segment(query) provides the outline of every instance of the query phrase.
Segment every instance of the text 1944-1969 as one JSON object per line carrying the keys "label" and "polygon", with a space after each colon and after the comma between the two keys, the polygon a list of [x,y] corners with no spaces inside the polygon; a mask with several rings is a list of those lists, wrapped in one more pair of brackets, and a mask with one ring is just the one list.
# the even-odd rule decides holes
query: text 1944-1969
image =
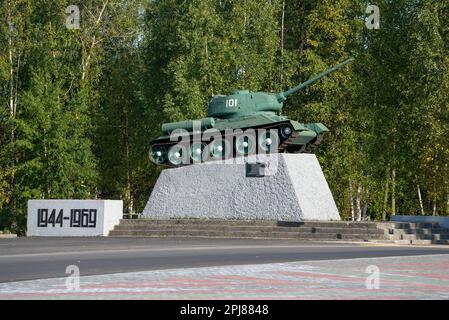
{"label": "text 1944-1969", "polygon": [[71,209],[68,215],[64,215],[64,209],[57,210],[57,209],[48,210],[50,209],[38,209],[37,220],[37,227],[62,227],[64,226],[72,228],[96,228],[97,218],[97,209]]}

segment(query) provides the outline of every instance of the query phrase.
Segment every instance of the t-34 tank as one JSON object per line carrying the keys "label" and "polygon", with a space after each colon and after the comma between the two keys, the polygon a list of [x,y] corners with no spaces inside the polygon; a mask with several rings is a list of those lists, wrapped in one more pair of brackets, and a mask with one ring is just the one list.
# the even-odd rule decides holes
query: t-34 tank
{"label": "t-34 tank", "polygon": [[151,142],[150,159],[156,164],[174,167],[213,160],[225,159],[259,153],[271,153],[282,152],[295,153],[312,152],[313,148],[321,143],[323,134],[329,131],[322,123],[312,123],[304,124],[277,114],[283,107],[283,102],[292,94],[307,87],[327,75],[339,69],[353,61],[352,58],[340,64],[299,85],[284,92],[275,94],[263,92],[253,92],[245,90],[235,91],[228,95],[218,95],[213,97],[208,104],[208,117],[201,119],[162,124],[162,136]]}

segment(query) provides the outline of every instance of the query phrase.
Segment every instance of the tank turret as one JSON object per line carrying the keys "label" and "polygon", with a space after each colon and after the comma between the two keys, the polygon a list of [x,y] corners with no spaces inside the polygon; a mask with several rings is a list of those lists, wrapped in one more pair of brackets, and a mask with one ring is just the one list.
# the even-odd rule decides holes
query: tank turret
{"label": "tank turret", "polygon": [[[316,82],[322,78],[342,68],[355,60],[351,58],[320,74],[284,92],[278,93],[256,92],[245,90],[238,90],[226,95],[216,95],[209,101],[207,118],[162,124],[162,136],[152,142],[150,154],[150,158],[154,163],[173,167],[211,160],[222,159],[262,152],[312,152],[313,148],[321,143],[323,134],[329,130],[321,123],[303,124],[283,116],[278,115],[288,97]],[[184,144],[178,143],[180,132],[184,139]],[[244,131],[255,132],[253,137]],[[217,133],[211,138],[211,130]],[[207,138],[200,138],[204,132]],[[175,138],[172,133],[176,133]]]}
{"label": "tank turret", "polygon": [[214,96],[210,101],[208,107],[208,117],[225,118],[232,118],[260,113],[271,112],[277,112],[281,110],[285,101],[290,96],[298,91],[302,90],[331,73],[340,69],[353,61],[353,57],[336,66],[314,77],[303,83],[284,92],[274,94],[263,92],[253,92],[246,90],[233,91],[230,95],[222,95]]}

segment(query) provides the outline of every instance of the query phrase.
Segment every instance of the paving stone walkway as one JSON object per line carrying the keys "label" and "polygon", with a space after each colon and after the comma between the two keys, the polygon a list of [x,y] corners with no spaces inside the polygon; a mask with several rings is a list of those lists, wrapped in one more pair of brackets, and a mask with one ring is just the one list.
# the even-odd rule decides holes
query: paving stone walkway
{"label": "paving stone walkway", "polygon": [[0,283],[0,299],[175,299],[179,300],[192,299],[330,299],[449,299],[449,255],[428,255],[422,256],[356,259],[282,263],[179,269],[114,274],[95,276],[84,276],[79,279],[79,291],[73,278],[60,278],[4,283]]}

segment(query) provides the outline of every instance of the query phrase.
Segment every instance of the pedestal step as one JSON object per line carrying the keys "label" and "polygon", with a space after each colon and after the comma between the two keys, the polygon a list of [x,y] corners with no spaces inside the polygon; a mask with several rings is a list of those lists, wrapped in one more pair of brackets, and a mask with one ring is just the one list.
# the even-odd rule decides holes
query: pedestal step
{"label": "pedestal step", "polygon": [[231,238],[295,239],[308,240],[348,240],[365,241],[373,239],[382,239],[387,240],[384,230],[378,229],[376,223],[334,222],[291,222],[256,220],[223,220],[207,219],[203,220],[197,219],[174,219],[164,220],[142,219],[140,220],[122,220],[120,224],[110,234],[110,236],[147,237],[198,237]]}

